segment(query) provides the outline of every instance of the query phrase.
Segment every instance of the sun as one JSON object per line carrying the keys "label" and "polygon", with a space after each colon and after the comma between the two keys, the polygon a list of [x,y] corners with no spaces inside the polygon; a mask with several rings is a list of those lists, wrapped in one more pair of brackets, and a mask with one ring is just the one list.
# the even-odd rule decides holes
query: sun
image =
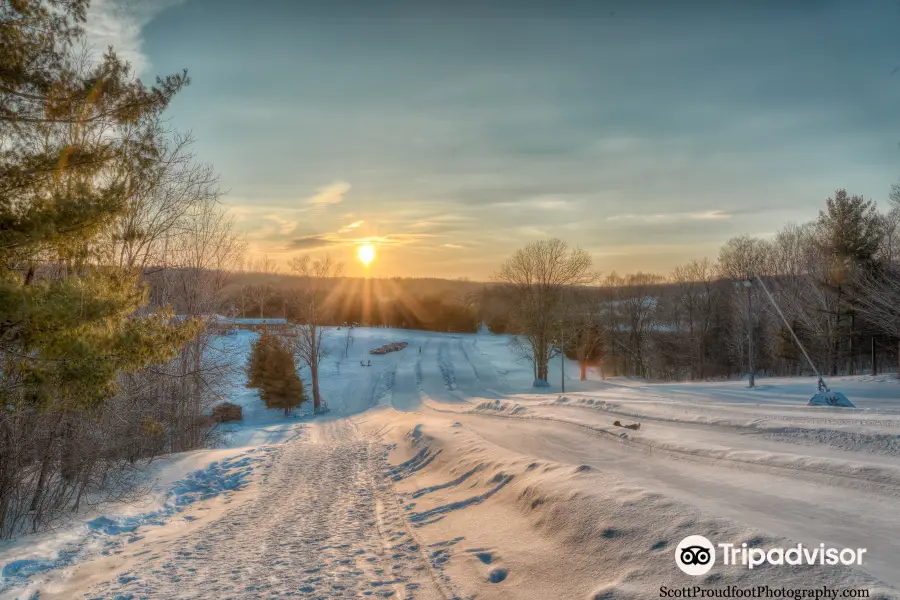
{"label": "sun", "polygon": [[370,244],[366,244],[359,247],[357,253],[359,259],[364,265],[368,265],[374,260],[376,255],[374,246]]}

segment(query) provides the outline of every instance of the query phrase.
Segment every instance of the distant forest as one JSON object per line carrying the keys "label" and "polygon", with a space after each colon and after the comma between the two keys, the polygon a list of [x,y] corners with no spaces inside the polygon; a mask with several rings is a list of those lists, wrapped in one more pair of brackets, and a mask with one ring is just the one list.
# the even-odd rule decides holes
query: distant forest
{"label": "distant forest", "polygon": [[[547,331],[544,342],[589,366],[599,367],[604,376],[634,376],[667,380],[704,379],[755,373],[763,375],[796,375],[813,373],[783,319],[787,320],[820,371],[828,375],[896,372],[900,358],[900,317],[895,300],[900,292],[898,261],[900,250],[900,187],[894,186],[888,212],[877,211],[875,202],[840,190],[826,200],[816,220],[801,225],[788,224],[770,240],[741,235],[726,242],[715,259],[694,260],[665,275],[647,273],[594,275],[589,283],[576,285],[566,301],[541,310]],[[322,322],[334,325],[346,323],[448,332],[475,332],[484,321],[492,332],[529,335],[533,325],[516,318],[518,301],[503,282],[410,278],[372,279],[334,278],[326,288]],[[296,276],[271,272],[231,272],[221,294],[220,312],[236,316],[297,318],[293,299],[300,282]],[[757,283],[756,276],[764,277],[783,314],[783,318]]]}

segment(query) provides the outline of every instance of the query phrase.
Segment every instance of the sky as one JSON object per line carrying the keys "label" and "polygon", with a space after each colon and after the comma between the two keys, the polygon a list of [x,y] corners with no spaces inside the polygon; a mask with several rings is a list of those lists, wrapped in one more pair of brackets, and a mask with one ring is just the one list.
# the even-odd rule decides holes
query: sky
{"label": "sky", "polygon": [[224,200],[248,242],[248,260],[266,255],[282,265],[293,255],[328,253],[346,263],[349,275],[364,273],[354,251],[361,242],[373,242],[378,254],[370,275],[488,279],[506,257],[533,240],[557,237],[591,252],[598,272],[665,272],[690,259],[717,256],[720,244],[738,234],[770,236],[788,222],[811,221],[837,187],[875,200],[885,208],[892,183],[900,179],[900,7],[898,0],[834,1],[747,0],[630,1],[532,0],[262,0],[94,0],[88,24],[89,39],[101,48],[111,42],[146,79],[187,68],[193,81],[168,109],[173,127],[194,133],[197,155],[220,172]]}

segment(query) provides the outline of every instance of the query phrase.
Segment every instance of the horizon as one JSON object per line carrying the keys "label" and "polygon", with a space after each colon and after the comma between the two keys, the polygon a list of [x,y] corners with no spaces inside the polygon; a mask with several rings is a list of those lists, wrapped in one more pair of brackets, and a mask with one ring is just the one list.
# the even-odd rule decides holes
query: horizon
{"label": "horizon", "polygon": [[[838,187],[884,204],[897,178],[900,42],[893,33],[900,6],[882,0],[857,7],[764,2],[749,6],[703,2],[676,8],[657,2],[591,4],[569,0],[554,6],[496,0],[486,5],[388,2],[377,8],[346,2],[262,2],[249,12],[232,0],[162,0],[135,6],[111,0],[93,3],[86,28],[95,48],[110,43],[146,78],[189,69],[193,82],[170,106],[171,125],[194,132],[198,157],[220,172],[224,198],[248,242],[248,257],[285,262],[297,253],[329,254],[346,264],[350,275],[489,279],[497,264],[529,241],[556,236],[589,251],[600,272],[668,272],[680,262],[716,256],[721,243],[740,233],[769,238],[784,223],[810,221]],[[353,257],[362,244],[373,244],[378,255],[368,270]]]}

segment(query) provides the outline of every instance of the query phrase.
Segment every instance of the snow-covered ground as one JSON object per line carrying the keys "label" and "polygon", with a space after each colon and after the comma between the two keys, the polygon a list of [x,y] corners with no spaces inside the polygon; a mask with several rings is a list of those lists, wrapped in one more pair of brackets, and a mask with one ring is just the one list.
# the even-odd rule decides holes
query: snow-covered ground
{"label": "snow-covered ground", "polygon": [[[739,381],[660,385],[627,379],[578,381],[578,366],[565,363],[566,392],[560,393],[560,360],[551,363],[551,387],[533,393],[531,365],[515,360],[505,336],[430,333],[376,328],[328,330],[329,356],[322,367],[322,392],[332,412],[317,418],[265,410],[255,391],[236,385],[230,400],[243,406],[245,422],[227,427],[226,447],[171,456],[155,464],[156,492],[139,507],[108,507],[104,513],[88,515],[64,530],[0,545],[0,598],[83,598],[130,600],[145,598],[505,598],[622,600],[659,597],[659,588],[757,586],[815,589],[864,587],[872,598],[900,598],[900,386],[895,376],[838,378],[828,382],[855,402],[855,410],[805,406],[816,387],[812,378],[760,379],[754,390]],[[862,566],[735,567],[718,564],[705,576],[683,575],[673,560],[678,542],[689,534],[761,548],[820,545],[868,549]],[[243,333],[223,339],[242,361],[254,334]],[[408,341],[406,349],[378,356],[367,351],[392,341]],[[637,430],[614,425],[641,423]]]}

